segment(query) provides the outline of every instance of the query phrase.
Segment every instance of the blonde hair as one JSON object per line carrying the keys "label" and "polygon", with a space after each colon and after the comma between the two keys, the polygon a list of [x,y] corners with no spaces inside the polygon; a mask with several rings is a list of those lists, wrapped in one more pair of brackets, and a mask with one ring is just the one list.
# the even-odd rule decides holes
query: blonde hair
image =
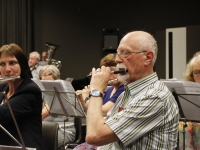
{"label": "blonde hair", "polygon": [[43,72],[47,70],[51,73],[52,73],[52,75],[54,79],[55,80],[60,79],[60,72],[58,68],[56,66],[52,65],[45,65],[47,66],[43,66],[40,71],[39,73],[40,79],[41,77]]}
{"label": "blonde hair", "polygon": [[195,64],[200,63],[200,51],[196,53],[195,53],[192,59],[190,59],[188,64],[186,66],[185,73],[184,71],[184,76],[185,80],[190,81],[196,82],[194,80],[193,73],[193,69],[194,65],[197,65]]}

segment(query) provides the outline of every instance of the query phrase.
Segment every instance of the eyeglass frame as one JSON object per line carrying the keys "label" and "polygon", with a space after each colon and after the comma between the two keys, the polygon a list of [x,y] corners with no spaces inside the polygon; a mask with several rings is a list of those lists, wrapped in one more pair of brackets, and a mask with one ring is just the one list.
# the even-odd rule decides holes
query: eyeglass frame
{"label": "eyeglass frame", "polygon": [[54,74],[51,73],[47,74],[41,75],[41,77],[47,77],[52,75]]}
{"label": "eyeglass frame", "polygon": [[196,71],[192,71],[192,75],[195,76],[200,76],[200,70],[194,70]]}
{"label": "eyeglass frame", "polygon": [[[143,50],[143,51],[137,51],[137,52],[127,52],[127,51],[121,51],[120,53],[121,53],[120,55],[119,52],[115,53],[115,60],[117,55],[122,59],[127,57],[126,57],[131,54],[134,54],[134,53],[137,54],[137,53],[144,53],[144,52],[147,52],[146,50]],[[123,54],[124,56],[122,56]],[[122,54],[122,53],[124,53]]]}

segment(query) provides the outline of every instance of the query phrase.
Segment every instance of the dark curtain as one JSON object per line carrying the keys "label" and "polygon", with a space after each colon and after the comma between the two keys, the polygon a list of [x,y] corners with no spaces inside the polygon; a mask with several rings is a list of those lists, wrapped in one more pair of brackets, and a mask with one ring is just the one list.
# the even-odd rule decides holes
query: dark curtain
{"label": "dark curtain", "polygon": [[15,43],[19,45],[24,51],[27,56],[32,51],[33,47],[33,0],[0,0],[0,47],[5,44]]}

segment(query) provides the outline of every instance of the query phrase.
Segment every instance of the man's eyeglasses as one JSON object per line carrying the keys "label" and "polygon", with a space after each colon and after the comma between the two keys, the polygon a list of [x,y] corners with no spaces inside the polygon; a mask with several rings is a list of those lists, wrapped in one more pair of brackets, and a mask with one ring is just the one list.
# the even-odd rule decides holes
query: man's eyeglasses
{"label": "man's eyeglasses", "polygon": [[193,74],[193,76],[200,76],[200,70],[197,70],[192,72]]}
{"label": "man's eyeglasses", "polygon": [[139,53],[148,52],[146,51],[142,51],[134,52],[120,51],[121,52],[117,52],[115,56],[115,58],[118,56],[122,59],[127,57],[129,55],[133,53],[133,54],[136,53],[136,54]]}

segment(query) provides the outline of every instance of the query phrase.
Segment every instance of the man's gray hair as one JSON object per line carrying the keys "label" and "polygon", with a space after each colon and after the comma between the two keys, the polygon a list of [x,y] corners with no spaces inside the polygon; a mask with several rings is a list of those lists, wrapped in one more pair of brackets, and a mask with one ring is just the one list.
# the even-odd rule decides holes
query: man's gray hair
{"label": "man's gray hair", "polygon": [[29,54],[30,55],[34,54],[39,62],[40,60],[40,54],[36,51],[34,51]]}

